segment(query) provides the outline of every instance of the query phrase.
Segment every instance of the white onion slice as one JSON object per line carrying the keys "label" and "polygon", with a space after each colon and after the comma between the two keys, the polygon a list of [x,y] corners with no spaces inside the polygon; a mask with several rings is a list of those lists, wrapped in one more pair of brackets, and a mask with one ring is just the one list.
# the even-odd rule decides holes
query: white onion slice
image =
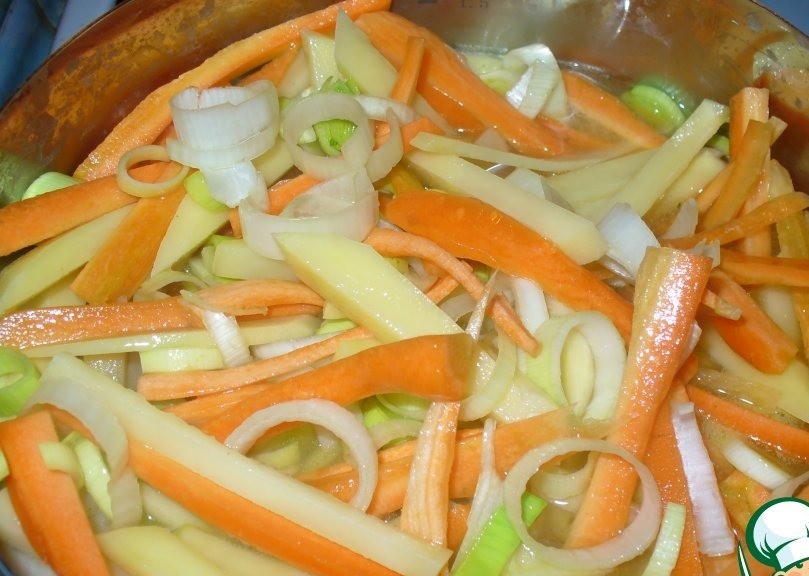
{"label": "white onion slice", "polygon": [[792,478],[789,474],[773,462],[766,458],[743,441],[737,438],[730,438],[722,447],[722,453],[729,463],[749,477],[771,490],[778,488],[788,482]]}
{"label": "white onion slice", "polygon": [[482,387],[466,398],[462,400],[459,418],[464,421],[470,421],[479,419],[494,411],[508,392],[511,387],[517,367],[517,345],[508,336],[498,329],[498,355],[495,361],[494,367]]}
{"label": "white onion slice", "polygon": [[228,147],[203,149],[193,147],[184,142],[173,139],[169,139],[166,144],[171,159],[184,165],[198,168],[217,169],[224,168],[232,164],[247,162],[258,157],[273,146],[277,137],[277,126],[270,126],[255,133],[234,145]]}
{"label": "white onion slice", "polygon": [[389,98],[378,97],[359,94],[361,95],[354,95],[354,99],[360,104],[369,118],[380,121],[387,121],[387,117],[388,111],[393,112],[398,120],[403,123],[408,123],[414,121],[416,116],[414,110],[405,104]]}
{"label": "white onion slice", "polygon": [[262,176],[250,161],[245,161],[218,168],[202,168],[201,171],[212,196],[218,201],[232,208],[247,198],[253,196],[266,196],[266,186]]}
{"label": "white onion slice", "polygon": [[625,203],[617,203],[596,226],[608,244],[607,256],[622,266],[634,281],[639,267],[648,247],[659,247],[660,243],[646,224],[630,205]]}
{"label": "white onion slice", "polygon": [[120,189],[130,195],[143,198],[150,197],[157,197],[163,195],[179,186],[183,182],[189,171],[188,166],[182,166],[174,176],[158,182],[146,182],[135,179],[129,172],[130,168],[136,164],[149,161],[170,161],[170,156],[166,149],[157,145],[145,145],[130,150],[123,155],[119,161],[116,176],[117,183]]}
{"label": "white onion slice", "polygon": [[225,441],[225,445],[242,453],[246,453],[255,442],[269,429],[284,422],[306,422],[318,425],[331,431],[347,445],[355,461],[359,477],[359,486],[351,501],[352,506],[364,511],[370,503],[377,485],[378,467],[376,448],[373,441],[365,428],[350,411],[333,402],[320,399],[308,399],[283,402],[256,412],[251,415],[230,434]]}
{"label": "white onion slice", "polygon": [[112,528],[135,525],[141,522],[143,514],[143,506],[138,479],[131,468],[126,468],[120,476],[110,482],[108,487],[112,512]]}
{"label": "white onion slice", "polygon": [[736,544],[735,536],[728,522],[725,507],[720,494],[714,469],[698,427],[693,403],[687,402],[672,403],[671,416],[677,443],[683,465],[683,470],[686,477],[688,490],[694,513],[699,551],[708,556],[724,556],[734,552]]}
{"label": "white onion slice", "polygon": [[[509,471],[504,482],[504,501],[507,514],[512,525],[524,544],[540,558],[559,567],[575,566],[582,570],[605,570],[613,568],[643,553],[655,539],[661,520],[661,501],[656,483],[649,469],[631,454],[619,446],[606,441],[577,438],[562,438],[542,445],[526,453]],[[636,469],[640,479],[643,499],[636,515],[618,536],[606,542],[585,548],[571,549],[560,549],[540,543],[530,535],[522,519],[521,497],[530,478],[546,463],[559,456],[571,453],[593,451],[616,455],[627,461]]]}
{"label": "white onion slice", "polygon": [[248,346],[241,332],[235,317],[216,311],[202,309],[201,311],[204,325],[210,334],[221,354],[225,365],[230,368],[243,365],[252,361],[252,357]]}
{"label": "white onion slice", "polygon": [[109,467],[111,479],[117,479],[124,471],[128,461],[128,443],[125,431],[117,419],[102,400],[69,378],[43,377],[37,390],[27,401],[25,409],[41,404],[49,404],[71,414],[85,426],[104,453]]}
{"label": "white onion slice", "polygon": [[547,471],[541,470],[529,481],[529,485],[533,492],[548,500],[559,501],[567,501],[583,495],[590,481],[595,467],[596,458],[589,454],[584,465],[577,469],[568,472],[560,471]]}
{"label": "white onion slice", "polygon": [[689,236],[694,234],[698,223],[699,211],[698,204],[694,198],[690,198],[682,203],[674,219],[667,229],[660,237],[662,240]]}
{"label": "white onion slice", "polygon": [[515,310],[526,329],[533,334],[539,327],[543,323],[549,318],[548,308],[545,299],[544,292],[535,281],[514,276],[510,278],[515,304]]}
{"label": "white onion slice", "polygon": [[295,199],[281,215],[270,215],[261,210],[252,196],[241,203],[239,209],[244,238],[249,247],[259,255],[279,260],[285,257],[273,238],[273,234],[283,232],[327,233],[340,235],[359,241],[363,240],[372,229],[378,217],[378,196],[365,170],[356,171],[322,183]]}
{"label": "white onion slice", "polygon": [[258,133],[268,130],[274,134],[267,148],[271,147],[274,142],[278,127],[279,105],[276,89],[272,82],[264,80],[242,87],[238,86],[216,87],[204,89],[189,87],[175,95],[170,102],[172,116],[179,140],[186,146],[198,150],[218,150],[240,146]]}
{"label": "white onion slice", "polygon": [[[592,440],[581,438],[562,438],[542,445],[526,453],[509,471],[504,484],[504,501],[509,520],[525,546],[545,561],[560,567],[574,566],[582,570],[606,570],[617,566],[643,553],[653,542],[660,526],[661,510],[660,495],[654,478],[648,468],[639,460],[618,445],[602,440]],[[636,516],[615,538],[588,548],[576,548],[565,550],[540,543],[529,534],[522,519],[522,495],[529,480],[544,464],[559,456],[576,452],[592,452],[618,455],[634,466],[640,479],[643,498]]]}
{"label": "white onion slice", "polygon": [[801,474],[790,479],[783,484],[774,489],[771,494],[770,499],[773,500],[785,497],[791,497],[795,495],[796,490],[808,481],[809,481],[809,471]]}
{"label": "white onion slice", "polygon": [[[353,173],[366,165],[374,145],[373,135],[368,117],[360,104],[351,95],[329,92],[312,95],[300,100],[286,110],[282,123],[283,136],[295,164],[302,172],[321,180],[328,180],[349,173]],[[340,156],[328,157],[315,154],[301,148],[299,142],[304,133],[317,122],[340,119],[352,122],[356,127],[351,137],[342,144]]]}

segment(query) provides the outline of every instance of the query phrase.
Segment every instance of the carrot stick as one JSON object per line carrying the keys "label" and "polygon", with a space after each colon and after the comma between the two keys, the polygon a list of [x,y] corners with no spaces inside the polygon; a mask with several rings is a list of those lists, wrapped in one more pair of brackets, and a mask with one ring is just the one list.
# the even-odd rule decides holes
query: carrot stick
{"label": "carrot stick", "polygon": [[[772,256],[773,232],[771,225],[760,229],[756,232],[740,240],[738,243],[740,251],[746,254],[756,256]],[[752,193],[746,200],[741,209],[740,214],[747,214],[762,205],[770,199],[769,184],[769,170],[766,168],[760,173],[758,181]]]}
{"label": "carrot stick", "polygon": [[[411,143],[412,139],[421,132],[426,132],[439,135],[443,135],[444,131],[431,120],[424,115],[411,122],[404,124],[400,127],[403,149],[405,154],[413,150],[414,148]],[[378,123],[375,133],[375,146],[379,147],[386,141],[390,134],[390,127],[385,123]]]}
{"label": "carrot stick", "polygon": [[719,317],[713,317],[708,320],[732,349],[760,371],[772,374],[781,374],[798,352],[798,347],[768,315],[760,307],[747,291],[722,271],[716,270],[711,275],[709,286],[720,298],[741,310],[741,317],[737,320]]}
{"label": "carrot stick", "polygon": [[76,487],[72,479],[64,472],[50,470],[43,461],[39,447],[42,442],[59,442],[53,421],[47,411],[39,411],[0,423],[0,447],[8,463],[10,474],[5,483],[15,510],[26,535],[38,555],[58,574],[68,576],[108,575],[109,571],[99,548]]}
{"label": "carrot stick", "polygon": [[529,121],[501,96],[487,85],[467,67],[454,51],[433,33],[408,21],[399,15],[389,12],[376,12],[365,14],[357,19],[357,24],[367,35],[376,48],[398,69],[402,67],[406,54],[407,38],[413,36],[422,37],[425,42],[425,54],[422,62],[418,91],[432,103],[432,93],[423,91],[423,87],[429,86],[463,107],[483,125],[492,126],[517,150],[523,154],[535,156],[547,156],[556,154],[561,151],[561,143],[554,133],[543,124]]}
{"label": "carrot stick", "polygon": [[176,210],[185,194],[185,190],[179,189],[160,197],[140,199],[135,207],[125,218],[103,245],[82,269],[71,285],[71,289],[90,304],[101,304],[116,300],[122,297],[130,298],[149,274],[158,250]]}
{"label": "carrot stick", "polygon": [[306,192],[320,181],[306,174],[301,174],[292,178],[282,180],[272,185],[268,191],[269,203],[269,213],[277,215],[285,208],[288,203],[298,196]]}
{"label": "carrot stick", "polygon": [[130,442],[130,464],[138,477],[190,510],[202,519],[253,546],[313,574],[353,576],[394,575],[392,571],[281,516],[240,496],[201,476],[139,442]]}
{"label": "carrot stick", "polygon": [[267,80],[271,82],[276,86],[280,84],[298,54],[300,50],[300,43],[294,41],[279,55],[268,62],[254,72],[246,76],[239,81],[239,85],[247,85],[260,80]]}
{"label": "carrot stick", "polygon": [[429,408],[417,441],[406,494],[403,501],[400,520],[400,526],[402,530],[437,545],[446,546],[448,536],[449,494],[449,481],[456,444],[456,436],[460,406],[460,402],[434,402]]}
{"label": "carrot stick", "polygon": [[358,327],[336,335],[327,339],[298,349],[283,355],[253,362],[237,367],[215,370],[194,370],[177,372],[142,374],[138,381],[137,390],[149,401],[175,399],[227,391],[298,370],[333,355],[342,341],[371,336],[366,329]]}
{"label": "carrot stick", "polygon": [[[135,202],[137,198],[120,190],[114,175],[96,181],[79,183],[65,188],[8,205],[0,209],[0,255],[5,255],[56,236],[79,225],[90,221],[121,207]],[[152,181],[158,178],[162,171],[162,164],[157,163],[138,167],[131,170],[133,177],[143,181]]]}
{"label": "carrot stick", "polygon": [[390,0],[344,0],[317,11],[292,19],[229,45],[207,59],[203,63],[153,91],[132,110],[89,155],[74,172],[79,179],[92,180],[113,173],[121,156],[129,150],[141,145],[152,143],[171,122],[170,99],[184,89],[193,86],[204,88],[228,82],[252,69],[281,55],[291,43],[300,41],[300,31],[306,29],[318,31],[334,27],[338,11],[342,9],[353,19],[368,11],[388,9]]}
{"label": "carrot stick", "polygon": [[470,368],[472,348],[470,339],[463,333],[447,336],[429,336],[413,338],[373,347],[340,360],[276,383],[230,407],[200,428],[222,441],[252,413],[281,401],[310,398],[324,398],[342,405],[347,405],[375,394],[394,392],[406,392],[436,400],[457,401],[462,399],[466,391],[466,375]]}
{"label": "carrot stick", "polygon": [[799,192],[793,192],[779,197],[773,198],[750,212],[716,228],[685,237],[671,239],[663,241],[664,244],[671,247],[683,249],[692,248],[701,242],[710,243],[715,241],[724,244],[738,240],[765,227],[777,222],[791,214],[799,213],[809,206],[809,196]]}
{"label": "carrot stick", "polygon": [[660,134],[639,118],[618,98],[579,74],[563,70],[562,76],[570,105],[578,112],[609,129],[623,138],[643,148],[653,148],[659,146],[665,141],[665,137]]}
{"label": "carrot stick", "polygon": [[[679,367],[711,269],[711,259],[665,248],[648,250],[637,275],[632,333],[627,352],[627,361],[618,402],[607,439],[638,457],[645,457],[649,442],[659,409],[666,398]],[[597,461],[591,482],[567,538],[567,546],[575,548],[598,544],[616,535],[626,525],[638,476],[630,464],[617,456],[601,455]]]}
{"label": "carrot stick", "polygon": [[[0,318],[0,345],[11,346],[22,349],[38,346],[148,332],[203,327],[202,322],[180,298],[176,297],[163,300],[45,308],[18,311]],[[210,305],[227,313],[266,311],[266,307],[282,307],[286,304],[314,304],[322,307],[323,301],[318,295],[302,284],[275,280],[256,280],[231,283],[199,290],[196,294]],[[301,312],[297,307],[292,312]],[[273,314],[269,308],[268,316]]]}
{"label": "carrot stick", "polygon": [[626,341],[629,337],[631,327],[632,305],[601,281],[591,272],[573,261],[555,245],[540,235],[497,209],[474,198],[455,196],[435,191],[420,190],[400,193],[386,205],[384,212],[387,219],[406,231],[428,238],[456,257],[478,261],[510,274],[534,280],[547,292],[574,309],[601,311],[610,318]]}
{"label": "carrot stick", "polygon": [[[401,257],[416,257],[431,262],[452,276],[474,298],[479,300],[485,292],[485,286],[474,274],[470,268],[432,241],[413,234],[376,228],[369,235],[364,241],[384,256]],[[512,308],[503,298],[497,297],[492,302],[491,315],[498,326],[522,348],[531,354],[536,354],[539,350],[539,344],[525,328]]]}
{"label": "carrot stick", "polygon": [[731,97],[730,102],[729,142],[730,148],[730,159],[734,160],[738,157],[750,119],[759,122],[767,122],[769,115],[769,91],[765,88],[744,87]]}
{"label": "carrot stick", "polygon": [[426,43],[423,37],[417,36],[410,36],[407,40],[403,62],[399,69],[398,76],[390,95],[391,99],[407,104],[411,103],[416,93]]}
{"label": "carrot stick", "polygon": [[243,236],[240,217],[238,207],[230,209],[229,218],[229,223],[231,227],[233,238],[242,238]]}
{"label": "carrot stick", "polygon": [[[576,434],[565,410],[556,410],[523,420],[497,426],[494,438],[497,471],[503,476],[529,450],[545,442]],[[367,512],[377,516],[384,517],[400,509],[404,500],[416,442],[415,440],[379,452],[379,477],[377,489]],[[449,481],[449,495],[453,500],[473,497],[480,472],[482,429],[459,429]],[[355,492],[357,483],[357,471],[349,464],[340,464],[301,478],[305,482],[335,496],[344,501],[349,501]]]}
{"label": "carrot stick", "polygon": [[768,417],[727,399],[718,396],[696,386],[690,385],[687,389],[689,398],[700,411],[708,417],[754,441],[762,443],[790,457],[797,458],[803,461],[809,461],[809,433],[805,430]]}
{"label": "carrot stick", "polygon": [[731,169],[731,165],[727,164],[696,197],[699,215],[705,214],[716,200],[725,186],[730,175]]}
{"label": "carrot stick", "polygon": [[754,191],[768,157],[772,135],[772,128],[768,123],[751,120],[749,122],[736,159],[731,165],[731,169],[726,183],[716,200],[705,214],[701,222],[702,229],[711,230],[729,222],[738,214],[745,201]]}
{"label": "carrot stick", "polygon": [[760,285],[777,285],[804,288],[809,288],[809,258],[784,258],[765,256],[752,256],[731,250],[723,249],[721,253],[720,268],[740,284],[745,285],[755,284]]}
{"label": "carrot stick", "polygon": [[693,375],[690,370],[697,368],[696,356],[691,356],[678,375],[669,394],[668,400],[660,406],[649,441],[645,463],[649,468],[656,481],[661,494],[662,501],[679,503],[686,507],[686,521],[678,559],[671,576],[690,576],[703,573],[702,564],[696,536],[692,506],[689,496],[685,477],[671,419],[670,406],[672,400],[687,400],[684,384],[690,380]]}

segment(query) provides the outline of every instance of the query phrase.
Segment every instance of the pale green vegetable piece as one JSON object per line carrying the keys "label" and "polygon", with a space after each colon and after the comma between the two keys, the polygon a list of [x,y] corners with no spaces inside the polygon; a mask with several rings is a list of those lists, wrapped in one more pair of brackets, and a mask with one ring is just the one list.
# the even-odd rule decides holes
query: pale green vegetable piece
{"label": "pale green vegetable piece", "polygon": [[183,542],[180,538],[164,527],[156,526],[134,526],[108,531],[97,535],[98,542],[105,556],[114,564],[121,567],[131,576],[186,576],[190,574],[197,576],[226,576],[226,572]]}
{"label": "pale green vegetable piece", "polygon": [[212,272],[217,276],[232,279],[263,279],[270,278],[274,279],[296,281],[297,277],[290,267],[286,262],[265,257],[254,252],[243,239],[233,239],[219,242],[215,248],[212,263]]}
{"label": "pale green vegetable piece", "polygon": [[383,257],[368,245],[335,235],[320,234],[279,233],[274,236],[287,260],[301,280],[339,308],[349,319],[367,328],[383,343],[429,334],[448,334],[461,332],[461,328]]}
{"label": "pale green vegetable piece", "polygon": [[342,9],[338,14],[335,30],[335,57],[338,68],[346,77],[354,80],[364,94],[381,97],[387,97],[390,93],[397,80],[397,71],[393,66],[371,43],[367,36],[351,19]]}

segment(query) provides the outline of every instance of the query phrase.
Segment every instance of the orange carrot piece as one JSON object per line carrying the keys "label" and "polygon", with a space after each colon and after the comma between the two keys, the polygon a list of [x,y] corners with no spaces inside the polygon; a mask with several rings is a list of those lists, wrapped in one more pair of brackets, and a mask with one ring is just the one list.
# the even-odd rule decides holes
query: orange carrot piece
{"label": "orange carrot piece", "polygon": [[466,376],[470,368],[472,349],[471,341],[464,333],[446,336],[429,336],[413,338],[373,347],[340,360],[273,384],[229,408],[200,428],[222,441],[253,412],[283,401],[310,398],[325,398],[344,406],[375,394],[394,392],[406,392],[440,401],[459,401],[466,393]]}
{"label": "orange carrot piece", "polygon": [[731,97],[730,102],[729,142],[730,150],[730,159],[735,160],[738,156],[742,146],[742,142],[750,120],[761,122],[767,122],[769,115],[769,90],[765,88],[744,87]]}
{"label": "orange carrot piece", "polygon": [[702,563],[697,540],[692,506],[671,419],[670,408],[670,400],[687,400],[684,384],[690,379],[691,368],[696,369],[697,364],[695,356],[691,356],[687,362],[688,368],[680,371],[673,385],[667,401],[660,406],[650,438],[645,461],[656,481],[663,501],[683,504],[687,510],[684,530],[677,562],[671,576],[690,576],[703,573]]}
{"label": "orange carrot piece", "polygon": [[[494,435],[495,453],[495,462],[498,472],[503,476],[527,451],[548,441],[576,434],[567,411],[557,410],[517,422],[499,425]],[[379,479],[377,488],[367,512],[377,516],[384,517],[400,509],[404,500],[408,479],[416,444],[415,440],[379,452]],[[450,475],[449,493],[454,500],[473,497],[480,471],[482,435],[481,429],[459,429]],[[340,464],[302,478],[307,483],[333,495],[344,501],[350,501],[357,487],[357,472],[350,464]]]}
{"label": "orange carrot piece", "polygon": [[478,261],[505,272],[534,280],[547,292],[574,309],[601,311],[610,318],[626,341],[629,337],[632,321],[632,305],[589,271],[572,260],[554,244],[522,224],[491,206],[474,198],[455,196],[436,191],[420,190],[401,193],[387,203],[384,212],[387,219],[406,231],[428,238],[456,257]]}
{"label": "orange carrot piece", "polygon": [[[121,191],[114,175],[91,182],[84,182],[22,201],[10,204],[0,209],[0,255],[6,255],[26,247],[39,243],[121,207],[135,202],[137,198]],[[134,178],[144,181],[152,181],[158,178],[162,171],[162,165],[158,163],[134,168],[131,172]]]}
{"label": "orange carrot piece", "polygon": [[116,300],[122,297],[130,298],[149,274],[161,243],[177,209],[185,194],[183,189],[171,191],[163,197],[141,198],[135,207],[125,218],[103,245],[82,269],[71,285],[72,291],[91,304],[101,304]]}
{"label": "orange carrot piece", "polygon": [[[405,154],[414,149],[410,141],[421,132],[426,132],[439,135],[443,135],[444,131],[431,120],[423,116],[415,120],[402,125],[400,128],[403,145],[403,149]],[[385,123],[378,123],[375,131],[376,147],[380,146],[386,141],[390,134],[390,127]]]}
{"label": "orange carrot piece", "polygon": [[359,327],[338,334],[325,340],[298,349],[283,355],[253,362],[241,366],[216,370],[195,370],[176,372],[142,374],[138,381],[137,390],[149,401],[176,399],[227,391],[292,372],[303,368],[334,354],[341,342],[371,336],[366,329]]}
{"label": "orange carrot piece", "polygon": [[403,61],[400,67],[396,83],[391,91],[390,98],[406,104],[410,104],[416,94],[422,62],[425,50],[426,43],[423,37],[417,36],[410,36],[407,40],[405,52]]}
{"label": "orange carrot piece", "polygon": [[387,10],[391,0],[344,0],[317,11],[295,18],[231,44],[210,57],[201,64],[153,91],[132,110],[89,155],[74,172],[79,179],[91,180],[114,173],[119,160],[124,153],[140,145],[152,143],[171,122],[170,99],[183,89],[193,86],[204,88],[228,82],[282,54],[289,47],[290,43],[300,41],[300,30],[322,31],[333,27],[339,10],[344,10],[353,19],[366,12],[376,10]]}
{"label": "orange carrot piece", "polygon": [[[761,228],[755,232],[738,241],[738,247],[740,251],[746,254],[754,256],[772,256],[773,234],[772,226],[768,226]],[[770,199],[769,182],[769,170],[766,168],[760,173],[758,181],[752,193],[744,203],[739,214],[747,214],[762,205]]]}
{"label": "orange carrot piece", "polygon": [[292,178],[282,180],[272,185],[268,191],[269,203],[269,213],[277,215],[295,198],[304,193],[320,182],[319,180],[303,173]]}
{"label": "orange carrot piece", "polygon": [[745,201],[754,191],[768,157],[772,135],[772,128],[768,123],[751,120],[749,122],[736,159],[732,164],[728,180],[717,198],[705,214],[700,224],[703,230],[711,230],[729,222],[738,214]]}
{"label": "orange carrot piece", "polygon": [[[607,439],[639,458],[645,457],[649,441],[660,407],[666,398],[679,367],[711,269],[711,259],[671,249],[660,248],[648,250],[637,276],[632,333],[627,352],[627,361],[618,402]],[[599,455],[591,482],[568,535],[567,546],[576,548],[598,544],[616,535],[626,524],[637,482],[637,474],[630,464],[617,456]]]}
{"label": "orange carrot piece", "polygon": [[759,370],[766,373],[777,374],[782,373],[797,353],[798,347],[783,331],[760,307],[747,291],[722,271],[716,270],[710,275],[709,288],[725,301],[741,310],[741,317],[737,320],[719,317],[713,317],[708,320],[732,349]]}
{"label": "orange carrot piece", "polygon": [[750,212],[716,228],[685,237],[671,239],[663,241],[666,246],[683,249],[691,248],[702,242],[708,243],[717,241],[721,244],[726,244],[743,238],[747,235],[779,221],[788,215],[798,213],[809,207],[809,196],[799,192],[793,192],[779,197],[773,198]]}
{"label": "orange carrot piece", "polygon": [[243,236],[240,217],[238,207],[235,207],[230,210],[229,217],[229,223],[231,227],[233,238],[242,238]]}
{"label": "orange carrot piece", "polygon": [[109,575],[109,571],[96,540],[76,486],[70,476],[63,472],[50,470],[43,461],[39,447],[41,443],[59,441],[53,421],[47,411],[38,411],[0,423],[0,447],[8,463],[10,474],[6,483],[13,506],[25,533],[38,555],[60,575],[69,576]]}
{"label": "orange carrot piece", "polygon": [[400,526],[403,531],[421,538],[435,545],[446,546],[448,537],[449,493],[450,474],[454,457],[460,402],[434,402],[429,408],[417,441],[406,492],[402,505],[400,520]]}
{"label": "orange carrot piece", "polygon": [[375,12],[365,14],[356,20],[357,25],[366,33],[373,44],[398,69],[402,67],[406,53],[407,39],[411,36],[422,37],[425,41],[425,51],[421,67],[419,92],[432,103],[431,93],[422,91],[423,86],[430,86],[464,108],[483,125],[494,127],[515,149],[524,154],[535,156],[549,156],[561,152],[561,143],[553,131],[540,123],[529,121],[503,97],[493,90],[468,68],[454,51],[442,40],[429,30],[418,26],[391,12]]}
{"label": "orange carrot piece", "polygon": [[[479,300],[485,292],[485,286],[475,275],[468,265],[460,261],[431,240],[413,234],[377,228],[373,230],[364,241],[384,256],[399,257],[415,257],[433,263],[457,280],[472,297]],[[539,344],[525,328],[511,306],[501,297],[495,297],[491,305],[491,316],[499,327],[522,348],[533,355],[539,352]]]}
{"label": "orange carrot piece", "polygon": [[719,483],[720,491],[728,514],[737,528],[741,530],[745,529],[755,511],[772,498],[769,490],[737,469],[736,469]]}
{"label": "orange carrot piece", "polygon": [[570,105],[578,112],[609,129],[623,138],[643,148],[653,148],[659,146],[665,141],[665,137],[657,132],[637,116],[617,97],[581,75],[568,71],[563,71],[562,76]]}
{"label": "orange carrot piece", "polygon": [[471,507],[471,503],[466,503],[450,502],[448,519],[447,540],[446,546],[452,550],[458,550],[466,534],[468,517]]}
{"label": "orange carrot piece", "polygon": [[255,71],[242,78],[239,82],[240,85],[247,85],[260,80],[267,80],[271,82],[275,85],[279,85],[297,56],[301,48],[299,42],[293,42],[279,55],[268,62]]}
{"label": "orange carrot piece", "polygon": [[[0,318],[0,345],[11,346],[22,349],[38,346],[141,333],[203,327],[202,322],[180,298],[170,298],[165,300],[118,303],[113,303],[102,305],[70,306],[34,309],[17,311]],[[197,295],[211,305],[227,313],[239,315],[239,311],[264,312],[267,307],[271,307],[267,313],[271,317],[273,307],[281,308],[285,305],[302,303],[322,307],[323,301],[318,295],[302,284],[275,280],[257,280],[231,283],[199,290]],[[291,311],[296,313],[307,312],[296,307]]]}
{"label": "orange carrot piece", "polygon": [[138,442],[130,442],[130,464],[138,477],[187,508],[206,521],[245,542],[309,573],[327,576],[371,576],[382,575],[395,576],[394,572],[289,520],[234,493],[184,467],[163,455]]}
{"label": "orange carrot piece", "polygon": [[687,389],[688,396],[698,410],[706,416],[752,440],[766,445],[790,457],[799,459],[803,461],[809,461],[809,433],[805,430],[768,417],[727,399],[723,398],[691,384]]}
{"label": "orange carrot piece", "polygon": [[730,175],[731,169],[731,165],[727,164],[706,186],[696,197],[699,215],[705,214],[716,200],[725,186]]}
{"label": "orange carrot piece", "polygon": [[721,253],[720,268],[741,285],[777,285],[804,288],[809,288],[809,258],[785,258],[765,256],[752,256],[731,250],[723,249]]}

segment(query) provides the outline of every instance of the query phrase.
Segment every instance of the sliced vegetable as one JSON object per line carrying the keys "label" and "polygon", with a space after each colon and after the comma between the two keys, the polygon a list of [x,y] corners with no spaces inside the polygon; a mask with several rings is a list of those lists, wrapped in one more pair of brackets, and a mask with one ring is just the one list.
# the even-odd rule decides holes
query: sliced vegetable
{"label": "sliced vegetable", "polygon": [[29,358],[14,348],[0,347],[0,417],[7,417],[16,416],[27,402],[29,398],[39,388],[39,372]]}

